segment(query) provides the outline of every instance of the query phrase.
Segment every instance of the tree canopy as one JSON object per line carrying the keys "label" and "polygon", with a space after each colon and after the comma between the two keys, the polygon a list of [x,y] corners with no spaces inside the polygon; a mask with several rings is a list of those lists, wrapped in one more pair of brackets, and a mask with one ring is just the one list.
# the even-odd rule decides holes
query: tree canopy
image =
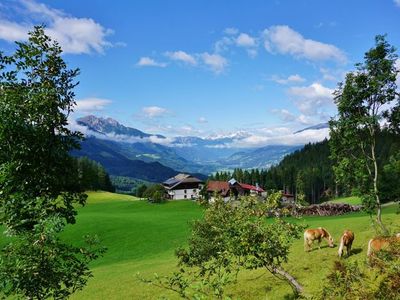
{"label": "tree canopy", "polygon": [[371,211],[377,210],[376,221],[385,232],[381,217],[381,204],[380,193],[378,184],[380,167],[377,155],[377,138],[381,131],[383,126],[390,125],[393,107],[396,109],[396,101],[398,97],[396,82],[398,71],[395,65],[397,57],[394,47],[387,42],[385,36],[379,35],[375,39],[375,46],[365,53],[364,62],[356,65],[356,70],[347,74],[344,83],[340,83],[335,93],[335,101],[338,111],[338,116],[330,121],[330,143],[332,154],[335,164],[334,169],[337,180],[343,184],[356,183],[359,193],[363,198],[364,205]]}
{"label": "tree canopy", "polygon": [[83,287],[91,273],[87,263],[98,256],[91,247],[96,245],[96,239],[88,238],[89,248],[71,246],[62,242],[58,235],[67,223],[74,223],[77,212],[74,204],[85,204],[86,198],[76,181],[75,170],[70,151],[78,148],[83,134],[67,129],[68,118],[75,104],[73,88],[77,85],[75,78],[79,74],[79,69],[69,70],[61,56],[62,52],[60,46],[46,35],[43,27],[38,26],[29,35],[29,40],[25,42],[17,42],[16,52],[10,55],[0,54],[0,222],[6,229],[6,233],[12,237],[11,242],[3,248],[0,264],[0,285],[5,295],[22,295],[29,299],[62,298]]}

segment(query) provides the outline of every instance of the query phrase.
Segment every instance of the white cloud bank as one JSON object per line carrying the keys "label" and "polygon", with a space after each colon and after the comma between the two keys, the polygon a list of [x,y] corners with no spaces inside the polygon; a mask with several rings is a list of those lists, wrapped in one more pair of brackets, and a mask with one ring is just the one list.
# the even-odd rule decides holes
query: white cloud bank
{"label": "white cloud bank", "polygon": [[329,136],[329,128],[317,130],[307,130],[296,134],[292,133],[274,136],[257,135],[253,135],[247,138],[240,140],[238,140],[229,145],[229,147],[247,148],[248,147],[252,148],[261,147],[269,145],[302,145],[306,144],[310,142],[317,142],[321,141]]}
{"label": "white cloud bank", "polygon": [[88,113],[90,113],[104,110],[106,106],[112,103],[112,101],[108,99],[98,98],[85,98],[76,101],[76,106],[74,109],[75,112]]}
{"label": "white cloud bank", "polygon": [[33,24],[41,23],[46,24],[46,33],[54,39],[58,41],[65,53],[78,54],[103,53],[106,48],[113,45],[105,38],[114,31],[105,28],[100,24],[90,18],[79,18],[70,16],[59,10],[51,8],[41,3],[31,0],[21,0],[14,3],[17,7],[15,9],[21,11],[30,16],[28,21],[20,23],[4,19],[0,20],[0,38],[10,42],[26,40],[28,37],[27,32],[33,29]]}
{"label": "white cloud bank", "polygon": [[306,39],[299,33],[295,31],[286,25],[280,25],[276,26],[272,26],[264,30],[264,46],[267,51],[271,53],[289,54],[297,58],[304,58],[313,61],[334,60],[342,63],[346,62],[346,56],[340,49],[333,45],[324,43],[310,39]]}

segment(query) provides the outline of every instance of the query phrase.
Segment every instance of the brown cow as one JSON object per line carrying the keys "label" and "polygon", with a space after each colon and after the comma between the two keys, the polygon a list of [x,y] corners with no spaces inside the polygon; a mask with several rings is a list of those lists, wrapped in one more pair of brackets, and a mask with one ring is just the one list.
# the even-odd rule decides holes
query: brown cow
{"label": "brown cow", "polygon": [[320,245],[322,238],[325,238],[328,242],[329,247],[333,248],[334,246],[332,237],[327,230],[321,227],[317,228],[319,229],[307,229],[304,233],[304,247],[305,251],[309,251],[311,250],[311,246],[314,240],[318,240],[318,245],[320,250]]}
{"label": "brown cow", "polygon": [[395,242],[400,242],[400,233],[397,233],[395,236],[391,237],[376,237],[369,240],[368,247],[367,256],[371,256],[374,252],[377,252],[383,249],[385,249],[389,247],[389,245]]}
{"label": "brown cow", "polygon": [[351,251],[352,244],[354,240],[354,234],[353,232],[349,230],[345,230],[343,234],[340,239],[340,245],[338,251],[339,258],[340,257],[342,257],[343,253],[343,248],[346,247],[347,251],[347,256],[349,256]]}

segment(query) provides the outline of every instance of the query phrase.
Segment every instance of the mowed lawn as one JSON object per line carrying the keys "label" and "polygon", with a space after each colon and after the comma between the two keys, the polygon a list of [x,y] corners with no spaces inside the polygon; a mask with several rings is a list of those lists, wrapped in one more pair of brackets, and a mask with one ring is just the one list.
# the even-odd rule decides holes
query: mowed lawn
{"label": "mowed lawn", "polygon": [[[192,201],[177,201],[164,204],[150,204],[130,196],[98,192],[90,192],[87,206],[80,208],[76,224],[67,227],[63,238],[74,243],[79,243],[83,235],[96,233],[108,249],[104,256],[91,264],[94,276],[84,290],[75,294],[71,299],[158,299],[163,296],[174,299],[178,298],[175,294],[140,282],[135,278],[138,271],[142,276],[151,277],[154,273],[167,274],[176,269],[176,260],[173,252],[178,246],[185,245],[189,232],[188,223],[202,216],[202,208]],[[290,272],[304,285],[306,294],[316,293],[337,257],[337,248],[327,248],[324,242],[322,249],[304,253],[303,242],[300,238],[293,245],[286,268]],[[334,236],[336,242],[345,228],[355,231],[354,253],[348,260],[365,261],[368,240],[375,235],[370,223],[369,217],[362,212],[348,215],[333,217],[311,217],[300,220],[312,228],[323,226]],[[244,271],[240,273],[238,283],[228,289],[236,299],[283,299],[291,294],[290,287],[285,283],[276,279],[262,269],[255,271]],[[396,213],[397,207],[393,205],[384,208],[383,220],[400,233],[400,218]]]}

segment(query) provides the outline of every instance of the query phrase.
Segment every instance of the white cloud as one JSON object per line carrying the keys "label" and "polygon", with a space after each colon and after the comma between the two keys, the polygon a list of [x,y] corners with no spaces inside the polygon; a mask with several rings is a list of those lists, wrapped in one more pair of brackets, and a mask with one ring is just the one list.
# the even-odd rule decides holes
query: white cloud
{"label": "white cloud", "polygon": [[170,112],[166,109],[161,107],[155,106],[149,106],[147,107],[143,107],[142,109],[142,113],[143,113],[145,117],[150,118],[160,117],[164,116]]}
{"label": "white cloud", "polygon": [[[269,145],[302,145],[306,144],[310,142],[317,142],[321,141],[329,136],[329,128],[326,128],[318,130],[306,130],[299,133],[294,134],[287,128],[282,128],[281,134],[269,136],[268,135],[254,134],[251,135],[242,139],[235,140],[231,143],[226,144],[219,146],[226,148],[252,148],[261,147]],[[271,129],[271,131],[275,131],[275,129]]]}
{"label": "white cloud", "polygon": [[230,48],[228,47],[232,45],[235,43],[235,39],[232,37],[225,37],[227,36],[223,37],[219,40],[216,42],[215,42],[214,46],[215,52],[219,53],[222,52],[226,51]]}
{"label": "white cloud", "polygon": [[155,67],[159,67],[163,68],[167,66],[167,64],[165,63],[157,62],[151,58],[147,57],[141,57],[137,63],[136,65],[140,67],[148,67],[146,66]]}
{"label": "white cloud", "polygon": [[87,113],[104,110],[106,106],[112,103],[112,101],[107,99],[99,98],[85,98],[76,101],[76,106],[74,109],[75,112],[80,112]]}
{"label": "white cloud", "polygon": [[16,40],[21,41],[27,39],[27,32],[33,28],[33,24],[41,23],[46,24],[46,33],[54,39],[57,40],[65,53],[80,54],[87,54],[95,52],[99,53],[103,53],[105,48],[113,45],[105,39],[113,31],[104,27],[90,18],[79,18],[66,15],[64,12],[49,7],[44,4],[31,0],[22,0],[18,2],[21,7],[17,8],[30,16],[30,21],[26,23],[18,23],[5,20],[0,21],[0,38],[11,42]]}
{"label": "white cloud", "polygon": [[27,40],[28,36],[27,32],[29,31],[30,27],[31,26],[19,24],[5,20],[0,20],[0,39],[1,39],[12,42],[15,41]]}
{"label": "white cloud", "polygon": [[281,119],[286,122],[291,122],[295,120],[296,118],[296,116],[287,110],[285,109],[274,109],[271,111],[275,114],[278,114]]}
{"label": "white cloud", "polygon": [[249,35],[245,33],[241,33],[236,39],[236,45],[242,47],[254,47],[256,46],[256,42],[255,38],[254,38]]}
{"label": "white cloud", "polygon": [[296,121],[304,125],[310,125],[314,123],[314,120],[310,117],[303,114],[302,114],[296,118]]}
{"label": "white cloud", "polygon": [[284,25],[279,25],[277,26],[272,26],[265,30],[264,31],[264,37],[265,39],[264,44],[266,51],[273,53],[289,54],[299,58],[305,58],[312,61],[333,60],[340,62],[345,62],[346,58],[345,54],[340,49],[333,45],[324,43],[309,39],[304,38],[301,34],[295,31],[288,26]]}
{"label": "white cloud", "polygon": [[208,123],[208,121],[205,117],[201,117],[198,119],[198,123],[203,124]]}
{"label": "white cloud", "polygon": [[248,54],[251,58],[255,58],[256,57],[258,53],[257,48],[257,42],[256,38],[252,37],[249,35],[245,33],[241,33],[236,39],[235,42],[238,47],[245,47]]}
{"label": "white cloud", "polygon": [[224,71],[228,64],[227,60],[222,56],[218,54],[210,54],[206,52],[203,53],[199,55],[202,59],[204,64],[208,66],[214,73],[218,74]]}
{"label": "white cloud", "polygon": [[191,55],[183,51],[177,51],[173,52],[166,52],[165,55],[171,59],[174,60],[183,62],[190,65],[196,65],[197,63],[196,59]]}
{"label": "white cloud", "polygon": [[229,28],[224,29],[224,33],[228,35],[235,35],[240,31],[236,28],[231,27]]}
{"label": "white cloud", "polygon": [[319,115],[333,104],[333,95],[334,90],[329,88],[325,87],[319,83],[314,83],[308,86],[298,87],[292,87],[288,89],[289,94],[293,96],[297,99],[296,103],[295,103],[300,112],[306,116],[312,116]]}
{"label": "white cloud", "polygon": [[281,78],[277,76],[273,76],[272,79],[274,81],[280,84],[281,84],[300,83],[306,81],[304,78],[297,74],[293,74],[295,75],[291,75],[286,78]]}
{"label": "white cloud", "polygon": [[394,3],[398,6],[400,7],[400,0],[394,0]]}
{"label": "white cloud", "polygon": [[310,117],[303,114],[297,116],[294,114],[285,109],[273,109],[272,111],[273,113],[278,115],[281,120],[288,123],[296,123],[304,125],[310,125],[315,123],[314,119]]}

